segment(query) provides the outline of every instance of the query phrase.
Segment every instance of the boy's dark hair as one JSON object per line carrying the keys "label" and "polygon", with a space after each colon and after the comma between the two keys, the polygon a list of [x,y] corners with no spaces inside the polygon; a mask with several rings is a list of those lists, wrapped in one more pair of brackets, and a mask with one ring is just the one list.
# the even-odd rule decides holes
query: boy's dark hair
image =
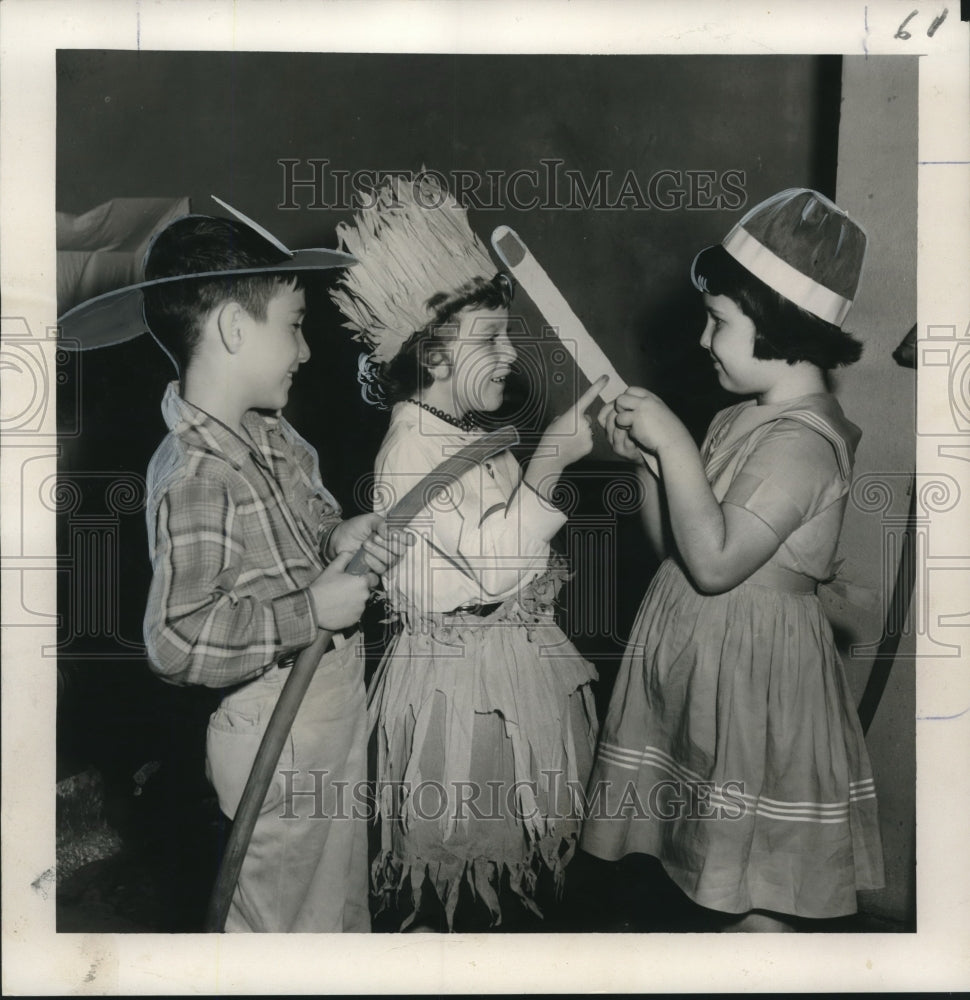
{"label": "boy's dark hair", "polygon": [[[297,271],[177,280],[148,287],[143,291],[145,320],[152,334],[174,361],[180,376],[184,375],[200,339],[205,319],[213,309],[228,301],[237,301],[254,319],[265,320],[268,303],[282,287],[303,287]],[[269,267],[288,260],[287,255],[246,225],[236,220],[190,214],[171,223],[153,241],[145,262],[146,280],[211,271]]]}
{"label": "boy's dark hair", "polygon": [[694,285],[713,296],[724,296],[734,301],[755,326],[753,353],[756,358],[767,360],[779,359],[791,364],[807,360],[824,371],[859,360],[863,344],[840,328],[805,311],[757,278],[730,255],[721,244],[707,248],[698,255],[693,267]]}
{"label": "boy's dark hair", "polygon": [[413,333],[391,360],[373,369],[373,385],[379,398],[387,405],[407,399],[431,384],[432,378],[428,368],[450,360],[449,340],[455,337],[457,316],[467,309],[499,309],[510,305],[513,291],[511,279],[502,272],[490,280],[480,277],[473,278],[452,292],[437,293],[427,301],[427,307],[435,312],[433,319],[423,328]]}

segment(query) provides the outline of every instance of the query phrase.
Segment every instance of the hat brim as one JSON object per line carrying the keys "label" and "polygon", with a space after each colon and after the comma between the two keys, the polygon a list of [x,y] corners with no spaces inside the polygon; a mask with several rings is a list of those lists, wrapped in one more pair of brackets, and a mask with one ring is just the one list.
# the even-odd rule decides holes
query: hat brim
{"label": "hat brim", "polygon": [[291,259],[265,267],[205,272],[146,280],[105,293],[81,303],[64,313],[58,320],[60,346],[70,350],[84,350],[116,345],[129,341],[149,332],[144,317],[143,289],[176,282],[197,279],[242,277],[258,274],[281,273],[332,269],[352,266],[358,262],[352,255],[340,251],[327,249],[306,249],[291,252]]}

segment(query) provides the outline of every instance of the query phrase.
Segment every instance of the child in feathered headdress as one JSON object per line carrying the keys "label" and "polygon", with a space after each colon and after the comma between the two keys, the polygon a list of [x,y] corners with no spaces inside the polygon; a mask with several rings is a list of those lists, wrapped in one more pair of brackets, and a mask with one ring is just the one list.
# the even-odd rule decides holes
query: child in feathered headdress
{"label": "child in feathered headdress", "polygon": [[[575,848],[581,819],[572,794],[585,785],[597,731],[590,685],[596,674],[554,622],[552,603],[563,575],[551,559],[550,542],[566,518],[547,498],[565,466],[585,456],[592,448],[591,428],[582,413],[601,386],[597,384],[550,427],[525,471],[508,451],[465,476],[413,525],[418,542],[384,580],[390,606],[400,623],[369,693],[370,720],[376,732],[382,845],[373,867],[374,888],[388,903],[400,888],[410,885],[410,913],[402,926],[445,925],[462,927],[496,925],[528,910],[538,914],[537,895],[562,886],[564,870]],[[495,268],[457,202],[428,174],[415,180],[393,179],[350,226],[337,227],[343,247],[358,259],[332,296],[370,353],[361,363],[367,398],[393,406],[389,430],[376,459],[376,509],[382,511],[457,449],[481,434],[474,415],[498,410],[517,356],[508,331],[511,280]]]}

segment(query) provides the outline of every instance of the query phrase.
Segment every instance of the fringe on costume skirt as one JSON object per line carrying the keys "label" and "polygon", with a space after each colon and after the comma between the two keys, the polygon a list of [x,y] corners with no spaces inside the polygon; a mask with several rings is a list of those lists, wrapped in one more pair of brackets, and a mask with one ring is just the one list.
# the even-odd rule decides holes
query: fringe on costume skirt
{"label": "fringe on costume skirt", "polygon": [[372,887],[387,905],[409,883],[414,909],[404,927],[415,917],[423,887],[428,883],[440,900],[451,929],[462,885],[487,906],[494,926],[501,922],[499,888],[505,881],[525,906],[541,916],[534,898],[538,876],[545,868],[552,876],[557,890],[561,890],[565,868],[575,850],[582,821],[583,794],[592,762],[598,727],[590,685],[597,675],[555,623],[550,603],[534,600],[543,583],[537,580],[518,597],[509,599],[485,618],[459,612],[405,630],[391,641],[369,693],[369,715],[377,746],[377,802],[381,825],[381,850],[372,867]]}

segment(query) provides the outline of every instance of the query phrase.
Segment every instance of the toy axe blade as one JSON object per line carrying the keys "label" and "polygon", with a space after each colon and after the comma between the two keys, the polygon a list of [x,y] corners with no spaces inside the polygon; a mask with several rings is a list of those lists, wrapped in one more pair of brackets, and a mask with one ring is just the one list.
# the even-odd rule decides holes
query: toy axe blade
{"label": "toy axe blade", "polygon": [[[573,357],[577,365],[591,384],[604,375],[610,376],[600,395],[605,403],[611,403],[629,387],[620,376],[606,355],[573,311],[564,297],[515,231],[504,225],[496,228],[491,235],[491,243],[497,255],[539,310],[546,321],[556,332],[563,345]],[[644,462],[654,475],[658,475],[658,464],[655,455],[641,450]]]}
{"label": "toy axe blade", "polygon": [[612,402],[627,388],[627,384],[619,375],[613,365],[573,311],[564,297],[515,231],[506,226],[501,226],[492,231],[491,242],[495,252],[539,310],[548,324],[555,330],[563,345],[572,355],[580,369],[591,384],[603,375],[609,375],[609,380],[600,395],[604,402]]}

